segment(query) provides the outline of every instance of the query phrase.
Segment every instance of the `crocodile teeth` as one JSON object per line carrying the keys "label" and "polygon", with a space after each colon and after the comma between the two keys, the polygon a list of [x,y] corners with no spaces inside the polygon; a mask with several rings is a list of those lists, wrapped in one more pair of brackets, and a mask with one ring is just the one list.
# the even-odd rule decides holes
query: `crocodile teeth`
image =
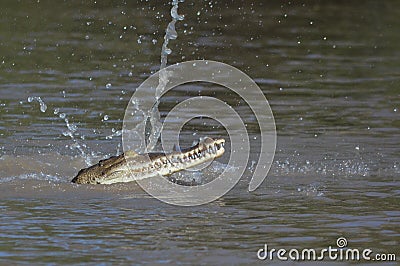
{"label": "crocodile teeth", "polygon": [[161,169],[162,164],[158,161],[156,161],[155,164],[155,168],[159,169],[160,167]]}

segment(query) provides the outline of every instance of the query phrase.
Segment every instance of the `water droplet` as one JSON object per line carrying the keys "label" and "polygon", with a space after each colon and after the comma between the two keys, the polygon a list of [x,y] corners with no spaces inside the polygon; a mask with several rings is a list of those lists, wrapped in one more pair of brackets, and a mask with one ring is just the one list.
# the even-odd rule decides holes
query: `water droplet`
{"label": "water droplet", "polygon": [[104,115],[103,120],[106,121],[110,118],[109,117],[108,115]]}
{"label": "water droplet", "polygon": [[165,54],[168,55],[172,53],[172,50],[170,48],[166,48],[164,51]]}
{"label": "water droplet", "polygon": [[47,106],[43,100],[42,101],[41,97],[28,97],[28,102],[32,103],[30,102],[34,102],[32,101],[35,100],[39,102],[40,106],[40,111],[42,112],[46,112],[47,108]]}
{"label": "water droplet", "polygon": [[184,16],[183,15],[179,15],[178,12],[178,5],[177,5],[178,3],[176,2],[172,4],[174,5],[173,8],[171,10],[171,17],[176,20],[183,20],[184,18]]}
{"label": "water droplet", "polygon": [[73,132],[75,132],[77,130],[77,126],[74,124],[67,124],[68,129]]}
{"label": "water droplet", "polygon": [[108,83],[104,86],[108,89],[112,87],[112,84],[110,83]]}
{"label": "water droplet", "polygon": [[42,113],[46,112],[47,108],[47,106],[44,102],[40,102],[40,108],[41,112],[44,112]]}

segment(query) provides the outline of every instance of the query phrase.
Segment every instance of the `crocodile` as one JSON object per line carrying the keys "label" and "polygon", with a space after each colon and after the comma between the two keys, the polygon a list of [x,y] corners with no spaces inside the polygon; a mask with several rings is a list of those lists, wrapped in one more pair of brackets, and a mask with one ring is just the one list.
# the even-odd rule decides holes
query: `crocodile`
{"label": "crocodile", "polygon": [[[186,149],[182,149],[175,147],[171,153],[153,152],[143,154],[139,154],[131,150],[116,156],[100,161],[96,164],[87,168],[81,169],[71,182],[79,184],[109,184],[125,182],[130,182],[159,175],[168,176],[176,172],[196,166],[203,163],[208,162],[223,155],[225,151],[224,147],[225,143],[225,139],[214,139],[206,137],[200,139],[197,144]],[[176,182],[175,178],[169,181]]]}

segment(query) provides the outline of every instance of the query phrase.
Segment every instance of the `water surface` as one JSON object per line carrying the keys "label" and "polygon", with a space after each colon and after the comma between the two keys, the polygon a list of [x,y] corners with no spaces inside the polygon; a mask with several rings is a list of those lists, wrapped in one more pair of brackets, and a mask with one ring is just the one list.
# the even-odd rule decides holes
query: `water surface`
{"label": "water surface", "polygon": [[[400,4],[395,1],[369,1],[346,3],[255,1],[184,2],[180,4],[180,13],[185,14],[185,20],[177,23],[178,39],[170,42],[170,63],[196,59],[207,59],[221,61],[241,69],[256,81],[270,102],[276,121],[278,140],[275,159],[267,179],[255,193],[247,193],[252,161],[258,159],[259,129],[249,108],[233,93],[209,84],[189,84],[175,89],[162,98],[160,110],[163,117],[176,104],[190,96],[206,95],[216,97],[232,104],[246,122],[253,148],[247,172],[238,185],[224,197],[207,205],[191,208],[170,206],[151,198],[135,184],[118,184],[107,186],[78,186],[69,182],[80,168],[122,151],[120,131],[125,108],[136,87],[159,68],[159,55],[165,28],[170,20],[168,3],[148,2],[108,3],[71,1],[55,4],[51,1],[29,2],[3,1],[0,20],[0,263],[30,264],[34,263],[57,264],[83,263],[100,264],[217,264],[222,265],[259,263],[255,252],[266,243],[273,248],[324,248],[335,245],[338,237],[345,236],[351,248],[371,248],[376,253],[398,253],[400,234],[400,160],[400,44]],[[227,137],[224,128],[198,118],[187,125],[180,136],[184,146],[201,136]],[[42,113],[38,101],[29,102],[28,97],[41,97],[48,109]]]}

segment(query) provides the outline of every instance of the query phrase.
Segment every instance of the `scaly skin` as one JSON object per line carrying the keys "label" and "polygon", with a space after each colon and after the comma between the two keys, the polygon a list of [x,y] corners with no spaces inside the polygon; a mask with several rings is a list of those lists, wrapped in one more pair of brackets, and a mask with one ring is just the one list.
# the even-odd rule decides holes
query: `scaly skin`
{"label": "scaly skin", "polygon": [[159,174],[166,176],[179,171],[196,166],[222,156],[225,151],[224,146],[226,140],[222,139],[203,138],[198,144],[186,149],[166,154],[164,153],[151,153],[142,155],[138,154],[133,151],[128,151],[120,155],[103,160],[93,166],[80,170],[76,177],[72,179],[72,183],[85,184],[110,184],[124,182],[129,182],[155,176]]}

